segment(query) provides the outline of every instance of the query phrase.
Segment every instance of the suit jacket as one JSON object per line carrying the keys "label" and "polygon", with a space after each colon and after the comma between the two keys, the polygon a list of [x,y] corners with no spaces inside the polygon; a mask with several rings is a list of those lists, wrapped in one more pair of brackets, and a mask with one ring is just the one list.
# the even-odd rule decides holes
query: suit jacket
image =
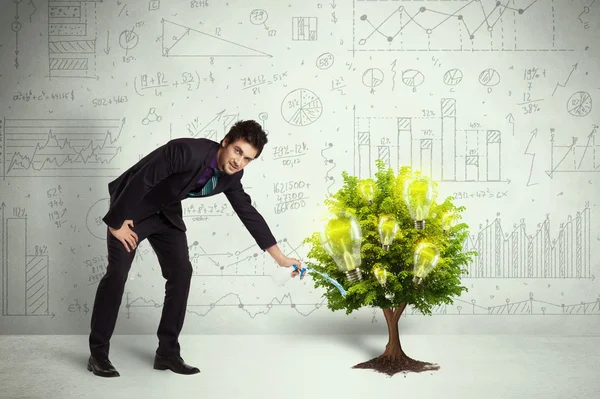
{"label": "suit jacket", "polygon": [[[111,200],[108,212],[102,220],[109,226],[116,229],[120,228],[125,220],[130,219],[136,222],[160,211],[176,226],[186,232],[186,227],[183,219],[181,201],[189,197],[188,193],[193,189],[218,151],[220,143],[204,138],[177,138],[170,141],[154,150],[107,185]],[[261,249],[265,249],[275,244],[276,241],[263,217],[252,205],[250,196],[244,191],[241,181],[244,169],[232,175],[222,173],[216,186],[212,192],[199,198],[208,197],[224,193],[233,209]]]}

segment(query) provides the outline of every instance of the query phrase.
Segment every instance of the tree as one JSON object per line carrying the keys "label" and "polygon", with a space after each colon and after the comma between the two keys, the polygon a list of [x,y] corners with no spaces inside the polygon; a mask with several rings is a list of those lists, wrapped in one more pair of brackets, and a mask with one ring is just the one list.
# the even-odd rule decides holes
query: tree
{"label": "tree", "polygon": [[[348,315],[359,308],[367,306],[382,308],[388,328],[389,339],[384,351],[380,356],[354,366],[361,369],[373,369],[391,376],[399,372],[419,372],[439,369],[439,365],[412,359],[406,355],[400,343],[398,324],[401,316],[409,304],[424,315],[431,315],[433,306],[453,303],[452,299],[468,289],[460,284],[460,274],[468,272],[460,266],[466,266],[477,252],[463,252],[463,244],[468,236],[467,224],[457,222],[465,208],[455,206],[450,196],[442,204],[433,199],[424,229],[417,229],[403,195],[404,182],[414,176],[420,176],[420,172],[414,172],[408,167],[401,167],[397,175],[390,169],[385,170],[382,160],[377,160],[375,179],[360,179],[343,171],[343,186],[330,198],[324,200],[331,214],[349,213],[358,221],[362,234],[360,252],[362,280],[350,281],[346,273],[340,270],[332,257],[326,250],[319,230],[303,240],[310,245],[305,265],[318,272],[325,273],[340,283],[346,291],[346,296],[316,272],[312,275],[315,288],[324,287],[327,306],[331,311],[345,309]],[[414,282],[413,262],[416,246],[424,240],[437,246],[440,255],[438,265],[418,283]],[[391,244],[386,248],[382,245],[378,228],[381,215],[394,215],[398,228]],[[370,182],[374,190],[371,200],[365,200],[364,196],[358,195],[359,189],[365,182]],[[444,230],[442,226],[442,216],[452,213],[457,219],[453,226]],[[382,270],[386,270],[386,280],[376,277]],[[437,182],[432,182],[435,192],[437,192]]]}

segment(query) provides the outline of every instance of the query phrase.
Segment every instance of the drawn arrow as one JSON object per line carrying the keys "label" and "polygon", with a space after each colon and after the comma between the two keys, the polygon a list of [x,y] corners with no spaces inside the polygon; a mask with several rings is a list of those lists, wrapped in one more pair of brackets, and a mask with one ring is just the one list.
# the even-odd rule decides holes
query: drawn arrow
{"label": "drawn arrow", "polygon": [[506,117],[507,121],[512,124],[512,134],[514,137],[515,131],[514,118],[512,114],[513,113],[509,113]]}
{"label": "drawn arrow", "polygon": [[111,47],[110,49],[109,42],[109,36],[110,32],[108,30],[107,32],[107,38],[106,45],[106,49],[103,49],[104,52],[108,55],[110,51]]}
{"label": "drawn arrow", "polygon": [[531,179],[533,172],[534,165],[536,153],[530,153],[529,151],[529,147],[534,138],[537,137],[537,129],[534,129],[531,134],[531,136],[527,146],[524,153],[525,155],[529,155],[532,157],[531,162],[530,170],[528,179],[527,184],[528,188],[530,186],[536,185],[538,183],[531,183]]}
{"label": "drawn arrow", "polygon": [[557,83],[552,94],[553,97],[556,91],[559,86],[563,88],[565,88],[571,76],[576,69],[577,69],[578,63],[577,63],[573,65],[573,68],[566,79],[564,83],[564,84]]}

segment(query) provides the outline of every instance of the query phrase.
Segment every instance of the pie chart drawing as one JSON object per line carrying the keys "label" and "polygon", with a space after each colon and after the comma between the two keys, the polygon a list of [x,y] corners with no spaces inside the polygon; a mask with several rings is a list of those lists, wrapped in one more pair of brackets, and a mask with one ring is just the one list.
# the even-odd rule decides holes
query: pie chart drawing
{"label": "pie chart drawing", "polygon": [[592,99],[589,93],[580,91],[573,94],[569,99],[567,103],[567,110],[570,114],[574,116],[581,117],[585,116],[589,114],[592,108]]}
{"label": "pie chart drawing", "polygon": [[379,86],[382,82],[384,78],[384,74],[380,69],[376,68],[371,68],[366,70],[363,74],[362,79],[363,84],[368,87],[373,88]]}
{"label": "pie chart drawing", "polygon": [[320,98],[313,92],[307,89],[301,89],[296,89],[287,94],[283,100],[281,106],[281,115],[285,121],[294,126],[308,126],[317,120],[322,114],[322,104]]}
{"label": "pie chart drawing", "polygon": [[463,78],[463,74],[461,70],[457,69],[450,69],[444,74],[443,79],[444,83],[447,85],[455,85],[459,84],[462,80]]}

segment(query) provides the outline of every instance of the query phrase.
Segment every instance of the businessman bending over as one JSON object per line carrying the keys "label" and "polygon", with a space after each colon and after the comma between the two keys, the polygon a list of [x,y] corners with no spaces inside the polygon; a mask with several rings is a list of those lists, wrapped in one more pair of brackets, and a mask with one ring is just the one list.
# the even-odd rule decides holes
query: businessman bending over
{"label": "businessman bending over", "polygon": [[[166,282],[164,304],[157,332],[158,342],[153,369],[164,370],[169,369],[178,374],[195,374],[200,370],[187,364],[181,359],[178,338],[184,322],[192,272],[185,226],[182,216],[182,200],[193,197],[208,197],[224,193],[239,218],[261,249],[267,251],[280,266],[289,267],[295,264],[301,267],[300,261],[282,254],[263,216],[252,206],[250,196],[244,191],[241,180],[246,166],[260,155],[268,139],[257,121],[237,121],[220,143],[204,138],[176,138],[154,150],[109,184],[110,208],[103,220],[107,225],[108,267],[98,285],[91,317],[91,332],[89,336],[90,355],[87,368],[98,376],[115,377],[120,375],[109,360],[109,342],[114,330],[128,275],[138,244],[146,238],[155,252]],[[299,273],[294,271],[290,274],[294,277]]]}

